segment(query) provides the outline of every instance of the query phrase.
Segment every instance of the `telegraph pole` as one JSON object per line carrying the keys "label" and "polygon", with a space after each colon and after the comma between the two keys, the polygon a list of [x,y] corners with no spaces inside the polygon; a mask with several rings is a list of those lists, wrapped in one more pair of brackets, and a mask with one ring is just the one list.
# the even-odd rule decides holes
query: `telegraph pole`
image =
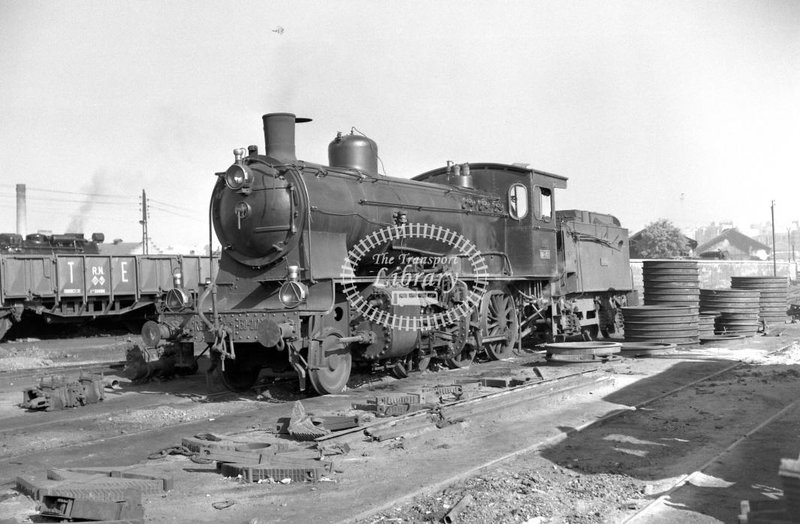
{"label": "telegraph pole", "polygon": [[139,222],[142,226],[142,236],[143,254],[147,255],[148,254],[148,222],[147,218],[148,214],[147,199],[145,190],[143,188],[142,193],[142,218]]}
{"label": "telegraph pole", "polygon": [[775,232],[774,209],[776,201],[772,200],[771,205],[771,215],[772,237],[773,259],[773,276],[777,276],[776,255]]}

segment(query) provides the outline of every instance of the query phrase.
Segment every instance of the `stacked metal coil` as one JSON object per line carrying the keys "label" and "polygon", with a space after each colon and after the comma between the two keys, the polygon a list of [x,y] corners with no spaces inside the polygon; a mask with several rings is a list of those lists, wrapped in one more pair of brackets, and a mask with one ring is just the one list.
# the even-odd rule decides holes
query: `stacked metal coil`
{"label": "stacked metal coil", "polygon": [[685,260],[644,260],[643,265],[644,305],[659,305],[699,307],[699,292],[700,286],[699,267],[697,261]]}
{"label": "stacked metal coil", "polygon": [[712,337],[715,335],[716,323],[717,319],[722,313],[718,311],[703,311],[701,308],[700,312],[699,323],[699,337]]}
{"label": "stacked metal coil", "polygon": [[760,291],[759,312],[760,319],[768,326],[782,325],[786,322],[788,303],[788,280],[784,277],[739,277],[735,276],[731,278],[731,287],[735,289]]}
{"label": "stacked metal coil", "polygon": [[646,305],[645,306],[627,307],[622,308],[626,342],[642,342],[688,344],[693,344],[699,342],[699,308],[687,306]]}
{"label": "stacked metal coil", "polygon": [[760,295],[758,291],[734,289],[700,289],[700,312],[719,311],[716,324],[716,334],[724,334],[754,335],[759,329],[759,303]]}

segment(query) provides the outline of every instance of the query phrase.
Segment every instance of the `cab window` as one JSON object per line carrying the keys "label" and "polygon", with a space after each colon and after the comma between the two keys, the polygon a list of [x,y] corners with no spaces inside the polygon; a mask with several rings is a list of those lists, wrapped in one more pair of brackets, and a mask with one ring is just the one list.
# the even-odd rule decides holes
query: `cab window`
{"label": "cab window", "polygon": [[520,220],[528,214],[528,192],[526,186],[519,184],[513,184],[509,187],[508,194],[508,208],[510,217],[515,220]]}
{"label": "cab window", "polygon": [[548,222],[551,220],[553,203],[552,192],[551,188],[537,187],[536,191],[538,195],[538,219],[544,221]]}

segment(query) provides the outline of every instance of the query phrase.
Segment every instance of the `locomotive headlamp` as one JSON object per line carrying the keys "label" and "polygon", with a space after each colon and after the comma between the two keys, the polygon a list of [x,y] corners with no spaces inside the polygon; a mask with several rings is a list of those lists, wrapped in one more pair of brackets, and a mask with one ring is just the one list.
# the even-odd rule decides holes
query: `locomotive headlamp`
{"label": "locomotive headlamp", "polygon": [[299,270],[299,266],[289,266],[287,275],[288,281],[283,284],[279,291],[279,300],[286,308],[294,308],[307,301],[308,293],[308,288],[305,284],[298,282]]}
{"label": "locomotive headlamp", "polygon": [[234,164],[229,167],[224,176],[226,185],[232,190],[236,191],[251,187],[253,180],[253,175],[251,170],[246,165]]}
{"label": "locomotive headlamp", "polygon": [[164,300],[165,306],[170,312],[177,312],[189,307],[193,304],[191,298],[183,289],[173,288],[167,292]]}
{"label": "locomotive headlamp", "polygon": [[279,300],[286,308],[294,308],[307,301],[308,289],[304,283],[290,281],[284,283],[281,287],[279,293]]}

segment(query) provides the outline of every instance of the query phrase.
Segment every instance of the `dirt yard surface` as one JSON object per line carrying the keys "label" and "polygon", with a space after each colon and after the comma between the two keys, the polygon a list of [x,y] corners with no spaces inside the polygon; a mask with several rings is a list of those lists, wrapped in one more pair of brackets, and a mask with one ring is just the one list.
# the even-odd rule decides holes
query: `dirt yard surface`
{"label": "dirt yard surface", "polygon": [[141,345],[141,336],[114,336],[87,338],[83,337],[63,340],[53,339],[44,340],[31,338],[15,341],[0,343],[0,372],[36,368],[46,368],[63,365],[85,364],[115,360],[120,361],[125,360],[125,353],[128,348],[137,343]]}
{"label": "dirt yard surface", "polygon": [[[471,369],[411,375],[408,379],[356,377],[345,395],[306,398],[296,394],[294,381],[278,383],[258,396],[206,395],[206,378],[202,375],[139,385],[125,383],[102,403],[60,412],[26,413],[17,407],[23,389],[3,388],[0,397],[0,521],[33,522],[36,503],[14,489],[16,476],[43,480],[48,468],[140,465],[149,471],[174,477],[174,488],[168,493],[144,496],[145,522],[395,522],[441,522],[460,501],[464,510],[448,517],[458,523],[736,522],[741,500],[770,500],[782,496],[779,461],[800,454],[800,406],[796,405],[800,371],[800,327],[789,324],[781,337],[759,337],[680,349],[647,358],[623,358],[603,364],[544,362],[540,353],[526,353],[505,361],[474,365]],[[325,457],[333,462],[333,471],[315,483],[288,482],[284,479],[255,483],[221,475],[213,464],[198,464],[179,454],[148,460],[155,451],[180,444],[182,438],[208,432],[243,441],[287,444],[299,455],[318,458],[317,446],[276,434],[277,419],[290,416],[295,399],[314,415],[360,414],[367,422],[370,416],[351,407],[376,396],[419,391],[423,385],[508,375],[537,382],[536,369],[546,380],[586,371],[586,384],[555,396],[532,396],[512,406],[466,417],[440,429],[430,423],[389,441],[370,441],[359,432],[325,442],[326,446],[347,444],[349,453]],[[482,393],[502,390],[482,387]]]}

